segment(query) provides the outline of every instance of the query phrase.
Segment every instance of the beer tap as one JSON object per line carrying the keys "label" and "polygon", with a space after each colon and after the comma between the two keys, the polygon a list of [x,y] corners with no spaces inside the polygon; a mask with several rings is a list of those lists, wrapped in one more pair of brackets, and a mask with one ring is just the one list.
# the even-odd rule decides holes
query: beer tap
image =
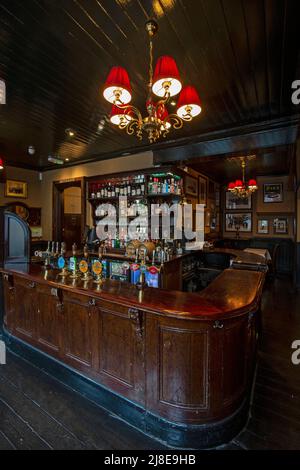
{"label": "beer tap", "polygon": [[60,255],[58,259],[58,268],[62,269],[61,270],[60,274],[58,275],[64,278],[68,276],[69,275],[68,270],[66,266],[66,262],[65,258],[66,252],[66,243],[64,242],[61,243],[61,248]]}
{"label": "beer tap", "polygon": [[78,271],[77,262],[77,246],[75,242],[72,246],[72,257],[70,260],[70,268],[72,272],[72,273],[70,276],[71,279],[76,279],[81,276],[80,275]]}
{"label": "beer tap", "polygon": [[144,251],[141,255],[141,261],[139,269],[140,269],[140,274],[139,281],[136,285],[136,286],[139,290],[143,290],[147,285],[146,281],[145,280],[145,274],[147,270],[146,261],[145,257],[146,255]]}
{"label": "beer tap", "polygon": [[57,240],[56,245],[55,252],[54,256],[57,257],[59,257],[60,252],[59,247],[59,243]]}
{"label": "beer tap", "polygon": [[87,244],[85,244],[84,247],[83,251],[84,259],[81,260],[79,264],[79,269],[82,274],[83,272],[83,276],[82,278],[85,282],[90,280],[92,277],[90,273],[89,272],[89,252]]}
{"label": "beer tap", "polygon": [[48,241],[48,247],[47,245],[46,255],[45,259],[44,266],[45,269],[49,269],[51,266],[51,243],[52,242]]}
{"label": "beer tap", "polygon": [[96,275],[96,279],[93,282],[98,285],[102,284],[102,269],[103,271],[102,264],[102,251],[101,247],[99,247],[98,252],[98,260],[95,260],[92,266],[92,270],[95,275]]}

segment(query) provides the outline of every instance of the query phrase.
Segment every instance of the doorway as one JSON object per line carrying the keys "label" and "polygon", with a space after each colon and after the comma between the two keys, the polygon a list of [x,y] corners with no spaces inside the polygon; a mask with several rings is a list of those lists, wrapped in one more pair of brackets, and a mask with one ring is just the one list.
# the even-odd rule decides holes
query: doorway
{"label": "doorway", "polygon": [[86,216],[85,187],[85,178],[77,178],[72,180],[57,182],[53,182],[53,241],[65,242],[68,250],[70,250],[74,241],[78,247],[82,245],[84,235]]}

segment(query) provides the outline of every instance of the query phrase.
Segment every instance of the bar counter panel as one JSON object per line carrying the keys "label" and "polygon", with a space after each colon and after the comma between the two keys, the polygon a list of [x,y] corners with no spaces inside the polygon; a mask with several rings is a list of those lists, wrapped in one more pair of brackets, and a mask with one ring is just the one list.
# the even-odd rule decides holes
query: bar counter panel
{"label": "bar counter panel", "polygon": [[[38,266],[29,265],[27,271],[3,270],[3,282],[5,305],[4,324],[8,341],[17,338],[79,372],[93,381],[138,405],[148,414],[170,423],[171,434],[166,439],[171,445],[184,445],[184,440],[177,436],[174,443],[174,426],[186,426],[185,433],[193,426],[189,440],[193,447],[193,433],[198,429],[195,447],[201,447],[223,442],[233,436],[245,418],[254,372],[258,320],[261,292],[265,274],[257,271],[227,269],[206,289],[198,294],[194,294],[148,288],[140,292],[134,286],[116,281],[105,280],[99,288],[92,283],[67,279],[64,283],[57,277],[58,271],[44,271]],[[157,429],[145,430],[155,436]]]}

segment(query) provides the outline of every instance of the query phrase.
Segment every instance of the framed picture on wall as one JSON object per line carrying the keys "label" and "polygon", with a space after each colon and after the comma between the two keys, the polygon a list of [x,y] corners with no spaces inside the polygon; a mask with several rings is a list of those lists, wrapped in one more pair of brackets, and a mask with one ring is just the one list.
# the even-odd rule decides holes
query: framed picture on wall
{"label": "framed picture on wall", "polygon": [[8,197],[23,198],[27,198],[27,182],[12,180],[8,179],[6,180],[5,191],[5,196]]}
{"label": "framed picture on wall", "polygon": [[283,183],[265,183],[263,186],[263,202],[266,203],[270,203],[283,202]]}
{"label": "framed picture on wall", "polygon": [[268,234],[269,232],[269,221],[266,219],[258,219],[257,224],[257,233],[260,234]]}
{"label": "framed picture on wall", "polygon": [[198,182],[197,178],[194,177],[189,175],[185,175],[185,179],[184,184],[185,194],[187,194],[194,197],[198,197]]}
{"label": "framed picture on wall", "polygon": [[251,209],[252,204],[252,200],[251,195],[245,198],[240,198],[231,192],[230,191],[226,191],[226,209],[231,210],[247,210]]}
{"label": "framed picture on wall", "polygon": [[287,234],[288,232],[288,222],[287,218],[277,218],[273,220],[274,233],[277,234]]}
{"label": "framed picture on wall", "polygon": [[199,204],[203,204],[206,205],[207,203],[207,179],[201,176],[200,176],[198,180],[199,200]]}
{"label": "framed picture on wall", "polygon": [[240,232],[251,232],[252,230],[252,213],[248,212],[249,213],[226,213],[225,216],[225,231],[230,232],[234,232],[238,230]]}

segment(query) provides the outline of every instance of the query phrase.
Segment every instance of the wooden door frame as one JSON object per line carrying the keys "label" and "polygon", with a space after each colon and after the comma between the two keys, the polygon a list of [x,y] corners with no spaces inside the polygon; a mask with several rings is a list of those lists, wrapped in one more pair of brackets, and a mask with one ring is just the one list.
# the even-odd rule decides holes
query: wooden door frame
{"label": "wooden door frame", "polygon": [[66,180],[54,181],[53,184],[52,195],[53,193],[52,214],[52,240],[62,242],[62,227],[63,205],[63,192],[65,188],[72,187],[81,187],[81,209],[82,207],[81,216],[81,240],[83,240],[86,223],[86,177],[80,177]]}

